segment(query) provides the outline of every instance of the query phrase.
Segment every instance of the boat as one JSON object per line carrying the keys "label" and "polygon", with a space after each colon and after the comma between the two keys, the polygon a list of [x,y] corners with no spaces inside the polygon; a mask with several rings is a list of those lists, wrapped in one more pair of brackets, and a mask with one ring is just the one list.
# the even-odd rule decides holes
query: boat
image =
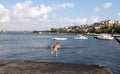
{"label": "boat", "polygon": [[100,35],[93,37],[95,38],[103,40],[113,40],[114,38],[112,35],[108,34],[100,34]]}
{"label": "boat", "polygon": [[75,39],[82,39],[80,40],[88,39],[88,38],[82,35],[77,35],[77,36],[73,38]]}
{"label": "boat", "polygon": [[38,32],[38,34],[42,34],[42,32]]}
{"label": "boat", "polygon": [[54,37],[56,38],[52,38],[52,40],[67,40],[67,38],[66,38]]}
{"label": "boat", "polygon": [[116,39],[120,44],[120,37],[117,37]]}

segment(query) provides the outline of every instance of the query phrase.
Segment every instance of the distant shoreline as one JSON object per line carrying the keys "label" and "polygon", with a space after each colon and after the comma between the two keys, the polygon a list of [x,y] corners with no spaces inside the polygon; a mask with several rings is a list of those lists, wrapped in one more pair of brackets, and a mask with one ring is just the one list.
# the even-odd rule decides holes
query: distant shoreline
{"label": "distant shoreline", "polygon": [[[28,34],[26,33],[39,34],[79,34],[92,35],[94,36],[99,35],[104,33],[97,34],[99,33],[56,33],[46,32],[42,32],[38,33],[40,32],[36,33],[35,33],[31,31],[26,31],[28,32],[24,31],[26,32],[22,31],[12,31],[14,32],[10,31],[11,32],[7,31],[9,32],[0,32],[1,33],[24,33]],[[119,36],[120,36],[120,34],[113,34],[113,36],[116,36],[114,37]]]}

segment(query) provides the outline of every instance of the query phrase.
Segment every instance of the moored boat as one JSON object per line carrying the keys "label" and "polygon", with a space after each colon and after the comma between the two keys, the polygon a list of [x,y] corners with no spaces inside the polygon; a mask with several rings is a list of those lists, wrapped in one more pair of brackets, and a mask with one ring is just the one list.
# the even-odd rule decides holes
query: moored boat
{"label": "moored boat", "polygon": [[55,40],[67,40],[67,38],[66,38],[65,38],[56,37],[51,39]]}
{"label": "moored boat", "polygon": [[103,40],[113,40],[115,38],[109,34],[101,34],[97,36],[95,36],[95,38]]}
{"label": "moored boat", "polygon": [[74,37],[74,39],[79,39],[83,40],[84,39],[88,39],[88,38],[82,35],[76,35],[78,36]]}

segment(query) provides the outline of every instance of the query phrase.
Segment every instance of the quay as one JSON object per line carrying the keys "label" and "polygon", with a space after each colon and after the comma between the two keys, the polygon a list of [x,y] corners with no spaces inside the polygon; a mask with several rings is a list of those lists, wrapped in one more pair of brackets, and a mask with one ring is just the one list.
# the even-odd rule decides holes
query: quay
{"label": "quay", "polygon": [[99,65],[89,65],[79,64],[63,63],[47,62],[40,62],[26,61],[22,61],[6,60],[0,60],[0,74],[113,74],[107,67]]}

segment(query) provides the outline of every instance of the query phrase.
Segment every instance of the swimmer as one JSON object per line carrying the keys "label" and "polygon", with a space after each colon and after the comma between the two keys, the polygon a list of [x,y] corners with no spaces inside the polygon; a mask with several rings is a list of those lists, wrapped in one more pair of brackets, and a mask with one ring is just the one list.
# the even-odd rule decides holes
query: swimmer
{"label": "swimmer", "polygon": [[50,50],[50,54],[51,56],[54,52],[57,58],[58,55],[58,47],[60,46],[60,42],[58,42],[54,44]]}

